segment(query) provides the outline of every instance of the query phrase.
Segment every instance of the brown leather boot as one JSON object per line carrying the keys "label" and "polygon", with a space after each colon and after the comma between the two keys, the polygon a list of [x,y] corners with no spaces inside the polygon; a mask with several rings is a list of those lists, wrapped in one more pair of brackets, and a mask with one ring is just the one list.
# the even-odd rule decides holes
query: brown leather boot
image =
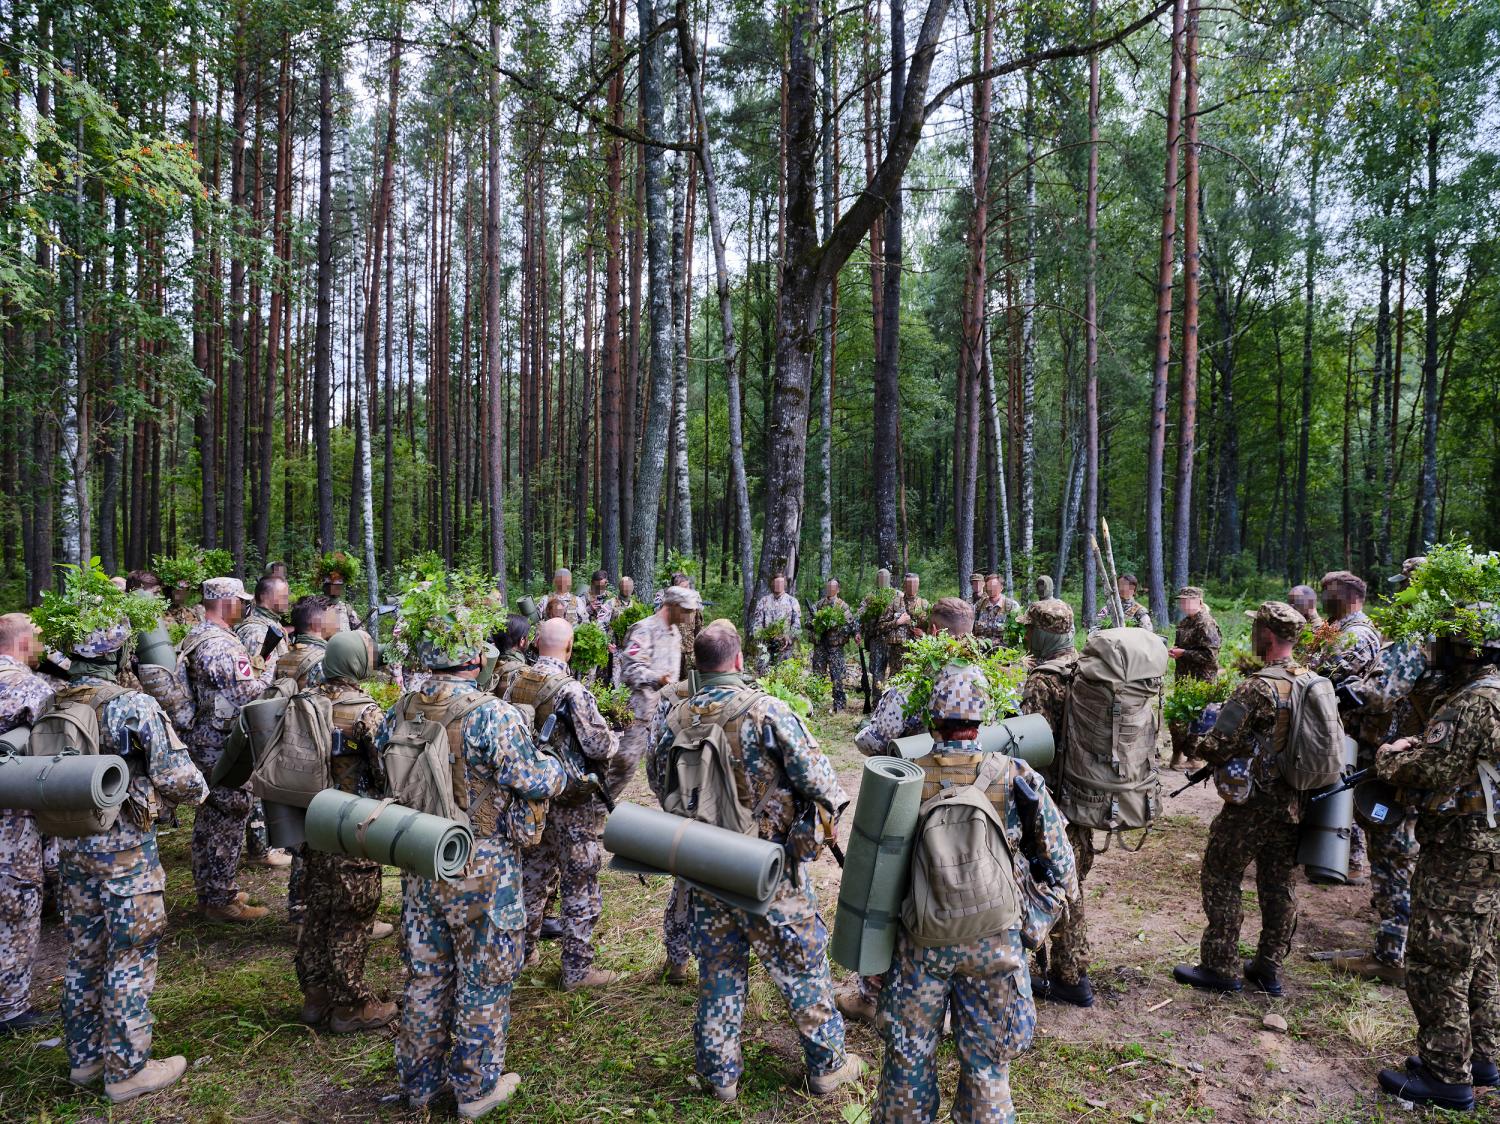
{"label": "brown leather boot", "polygon": [[357,1033],[377,1030],[389,1024],[397,1016],[398,1010],[396,1003],[371,1000],[358,1006],[340,1005],[334,1007],[329,1020],[329,1029],[334,1033]]}
{"label": "brown leather boot", "polygon": [[314,986],[304,992],[303,1003],[299,1017],[299,1021],[308,1026],[319,1026],[326,1020],[332,1006],[331,996],[327,988]]}
{"label": "brown leather boot", "polygon": [[583,977],[573,980],[564,980],[562,988],[566,993],[582,989],[603,987],[615,982],[619,977],[619,973],[591,967]]}
{"label": "brown leather boot", "polygon": [[210,920],[247,923],[259,920],[269,915],[270,911],[267,907],[249,905],[237,900],[225,905],[218,906],[205,904],[200,908],[203,915]]}
{"label": "brown leather boot", "polygon": [[180,1055],[165,1059],[147,1061],[142,1069],[131,1077],[119,1082],[105,1082],[105,1096],[113,1103],[121,1103],[139,1096],[167,1088],[181,1078],[186,1068],[186,1059]]}

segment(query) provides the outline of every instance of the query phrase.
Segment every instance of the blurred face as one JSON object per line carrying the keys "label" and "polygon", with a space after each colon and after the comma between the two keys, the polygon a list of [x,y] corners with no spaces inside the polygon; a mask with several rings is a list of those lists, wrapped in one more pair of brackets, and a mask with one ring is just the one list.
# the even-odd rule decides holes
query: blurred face
{"label": "blurred face", "polygon": [[1270,651],[1272,639],[1272,634],[1264,626],[1257,624],[1252,627],[1251,645],[1254,655],[1259,659],[1265,659]]}
{"label": "blurred face", "polygon": [[559,574],[554,576],[553,583],[553,590],[559,594],[565,594],[571,591],[572,579],[570,574]]}
{"label": "blurred face", "polygon": [[987,582],[985,587],[987,595],[991,601],[998,602],[1003,593],[1003,584],[1000,579],[992,577]]}
{"label": "blurred face", "polygon": [[985,582],[983,576],[978,574],[971,574],[971,588],[976,592],[985,587]]}
{"label": "blurred face", "polygon": [[286,581],[288,574],[286,563],[273,563],[270,570],[270,576]]}
{"label": "blurred face", "polygon": [[178,584],[171,589],[171,600],[173,605],[180,607],[186,605],[190,594],[190,588],[185,584]]}
{"label": "blurred face", "polygon": [[915,577],[909,577],[903,580],[903,590],[907,597],[915,597],[919,589],[919,579]]}
{"label": "blurred face", "polygon": [[772,593],[779,597],[786,592],[786,578],[778,576],[772,579],[771,585]]}
{"label": "blurred face", "polygon": [[692,616],[692,611],[683,606],[673,603],[666,603],[664,607],[666,611],[669,625],[680,626],[688,622]]}
{"label": "blurred face", "polygon": [[607,577],[599,577],[594,580],[592,584],[593,591],[596,596],[601,595],[608,589],[609,583]]}
{"label": "blurred face", "polygon": [[1192,616],[1198,613],[1202,607],[1202,602],[1200,598],[1183,596],[1179,598],[1178,601],[1180,611],[1183,616]]}
{"label": "blurred face", "polygon": [[326,595],[337,600],[343,596],[346,584],[342,574],[332,574],[323,582],[323,590]]}
{"label": "blurred face", "polygon": [[1137,588],[1135,584],[1123,578],[1117,580],[1117,591],[1122,599],[1127,600],[1133,599]]}
{"label": "blurred face", "polygon": [[1300,594],[1289,596],[1288,603],[1306,618],[1310,618],[1311,614],[1315,611],[1317,602],[1315,597]]}
{"label": "blurred face", "polygon": [[835,580],[831,580],[825,584],[824,591],[826,598],[831,599],[838,597],[840,589],[839,583]]}
{"label": "blurred face", "polygon": [[620,581],[620,592],[623,596],[628,598],[633,596],[634,588],[633,579],[629,577],[622,577]]}
{"label": "blurred face", "polygon": [[40,630],[34,627],[29,634],[24,634],[19,638],[14,656],[19,661],[34,669],[38,666],[44,650]]}
{"label": "blurred face", "polygon": [[287,613],[289,606],[289,588],[285,581],[278,581],[271,589],[266,598],[262,603],[262,607],[280,617]]}
{"label": "blurred face", "polygon": [[321,616],[318,635],[325,639],[332,636],[338,631],[337,615],[331,607]]}

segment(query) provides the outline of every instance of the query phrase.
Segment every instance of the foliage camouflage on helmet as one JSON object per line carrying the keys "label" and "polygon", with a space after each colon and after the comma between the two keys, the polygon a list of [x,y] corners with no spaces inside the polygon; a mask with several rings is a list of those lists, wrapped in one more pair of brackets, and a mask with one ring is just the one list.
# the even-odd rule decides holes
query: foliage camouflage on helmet
{"label": "foliage camouflage on helmet", "polygon": [[206,576],[201,552],[196,550],[177,557],[158,555],[152,559],[152,570],[167,589],[184,584],[194,589],[198,588]]}
{"label": "foliage camouflage on helmet", "polygon": [[165,606],[157,596],[138,591],[126,593],[112,583],[97,557],[93,557],[86,566],[63,565],[63,591],[46,590],[32,618],[48,644],[88,657],[107,654],[120,648],[134,631],[151,627],[161,616]]}
{"label": "foliage camouflage on helmet", "polygon": [[360,580],[361,568],[358,558],[344,551],[336,550],[321,555],[315,565],[315,573],[319,582],[325,581],[331,573],[341,574],[346,584],[352,584]]}
{"label": "foliage camouflage on helmet", "polygon": [[890,684],[906,692],[905,717],[925,716],[935,681],[951,664],[970,664],[980,669],[989,685],[988,695],[990,707],[984,718],[984,723],[994,723],[1019,712],[1020,692],[1024,671],[1021,654],[1013,649],[997,648],[986,652],[985,641],[971,635],[959,637],[942,632],[935,636],[923,635],[908,643],[904,650],[902,670],[891,678]]}
{"label": "foliage camouflage on helmet", "polygon": [[230,551],[220,548],[206,550],[201,552],[203,571],[203,579],[233,576],[236,569],[233,556]]}
{"label": "foliage camouflage on helmet", "polygon": [[1395,640],[1443,637],[1476,645],[1500,641],[1500,617],[1492,607],[1500,605],[1500,552],[1477,552],[1468,542],[1460,541],[1432,546],[1424,562],[1413,569],[1408,585],[1370,613],[1385,635]]}
{"label": "foliage camouflage on helmet", "polygon": [[435,578],[423,578],[408,585],[401,594],[391,648],[395,659],[403,665],[436,668],[458,666],[476,659],[491,636],[505,628],[507,611],[497,595],[494,578],[471,570],[453,570]]}

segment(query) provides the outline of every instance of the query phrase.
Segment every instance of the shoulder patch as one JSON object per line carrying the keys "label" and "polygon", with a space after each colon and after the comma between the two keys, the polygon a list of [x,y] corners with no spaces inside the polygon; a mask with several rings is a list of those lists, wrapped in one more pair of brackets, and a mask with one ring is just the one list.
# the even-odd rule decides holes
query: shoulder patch
{"label": "shoulder patch", "polygon": [[253,666],[250,659],[244,655],[237,655],[235,658],[235,666],[236,678],[242,680],[249,680],[255,678]]}

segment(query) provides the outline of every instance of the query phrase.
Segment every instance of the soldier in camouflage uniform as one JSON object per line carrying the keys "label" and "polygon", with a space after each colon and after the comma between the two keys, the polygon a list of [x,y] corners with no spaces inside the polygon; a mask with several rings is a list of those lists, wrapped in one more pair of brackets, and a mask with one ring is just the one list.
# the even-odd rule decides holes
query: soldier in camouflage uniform
{"label": "soldier in camouflage uniform", "polygon": [[[499,699],[486,698],[449,731],[450,752],[461,755],[466,767],[469,816],[476,843],[463,880],[445,883],[403,873],[403,956],[409,974],[395,1051],[399,1078],[411,1106],[427,1105],[447,1080],[452,1085],[461,1118],[477,1118],[508,1100],[521,1083],[519,1075],[504,1070],[512,984],[524,961],[525,906],[520,851],[538,839],[543,803],[563,790],[566,778],[561,764],[538,750],[521,712]],[[428,640],[422,646],[422,665],[433,674],[416,694],[423,713],[438,721],[477,687],[483,658],[479,646],[447,651]],[[399,706],[388,713],[376,738],[377,749],[384,749],[396,725]]]}
{"label": "soldier in camouflage uniform", "polygon": [[170,591],[170,606],[163,615],[163,619],[168,626],[184,627],[190,629],[201,623],[204,618],[204,610],[202,604],[194,604],[190,602],[192,590],[189,582],[183,580],[177,582]]}
{"label": "soldier in camouflage uniform", "polygon": [[970,588],[967,600],[976,613],[986,600],[986,575],[980,571],[976,570],[970,572]]}
{"label": "soldier in camouflage uniform", "polygon": [[129,796],[116,821],[106,832],[61,841],[63,909],[70,950],[62,1001],[71,1082],[84,1087],[102,1079],[105,1095],[115,1104],[167,1087],[179,1079],[187,1066],[183,1056],[151,1061],[152,1017],[147,1006],[155,983],[158,941],[166,928],[165,879],[153,827],[163,796],[174,803],[202,804],[209,787],[151,697],[116,685],[122,652],[132,633],[123,616],[115,625],[92,633],[73,647],[69,686],[57,699],[93,705],[99,721],[100,745],[115,746],[131,731]]}
{"label": "soldier in camouflage uniform", "polygon": [[593,573],[589,592],[585,600],[586,619],[597,624],[608,633],[613,620],[620,607],[618,600],[610,590],[608,572],[600,568]]}
{"label": "soldier in camouflage uniform", "polygon": [[842,623],[820,635],[812,635],[812,656],[811,669],[814,675],[826,675],[831,680],[833,708],[835,713],[845,710],[847,704],[845,680],[846,672],[846,648],[855,631],[855,619],[850,606],[839,597],[840,587],[838,580],[830,579],[824,586],[824,596],[814,603],[808,621],[809,630],[817,613],[830,608],[840,615]]}
{"label": "soldier in camouflage uniform", "polygon": [[[1201,869],[1202,902],[1208,923],[1201,940],[1201,960],[1197,966],[1179,965],[1173,970],[1177,981],[1208,991],[1241,991],[1244,980],[1272,997],[1282,994],[1281,967],[1290,949],[1297,922],[1295,866],[1303,799],[1281,777],[1274,762],[1288,731],[1285,723],[1277,724],[1278,707],[1285,700],[1278,680],[1264,673],[1278,668],[1293,676],[1307,673],[1294,660],[1293,649],[1304,623],[1300,614],[1285,602],[1269,601],[1259,607],[1252,630],[1252,650],[1265,664],[1264,670],[1241,681],[1221,710],[1213,731],[1199,740],[1196,755],[1216,766],[1215,783],[1226,803],[1212,823]],[[1242,879],[1251,861],[1256,865],[1256,890],[1263,920],[1256,958],[1241,965],[1237,954],[1242,915]]]}
{"label": "soldier in camouflage uniform", "polygon": [[[249,655],[233,632],[249,596],[237,578],[215,578],[204,581],[202,591],[206,619],[185,637],[177,670],[179,683],[191,689],[195,704],[193,721],[186,734],[193,761],[207,778],[219,760],[241,706],[258,698],[272,682],[270,669],[257,673]],[[194,880],[203,914],[215,920],[252,921],[268,915],[265,907],[251,906],[241,899],[236,877],[253,800],[247,784],[236,789],[214,784],[194,821],[192,847]]]}
{"label": "soldier in camouflage uniform", "polygon": [[1020,709],[1022,714],[1043,714],[1052,730],[1057,759],[1061,759],[1067,695],[1079,657],[1074,640],[1074,614],[1066,601],[1046,599],[1032,603],[1020,619],[1025,628],[1026,676],[1022,686]]}
{"label": "soldier in camouflage uniform", "polygon": [[1118,623],[1114,620],[1109,598],[1105,598],[1105,607],[1097,612],[1092,632],[1114,627],[1138,627],[1151,631],[1152,623],[1147,607],[1135,599],[1139,584],[1135,573],[1125,572],[1116,578],[1116,587],[1124,612],[1124,619]]}
{"label": "soldier in camouflage uniform", "polygon": [[[1013,1122],[1016,1118],[1009,1085],[1009,1064],[1031,1044],[1037,1017],[1022,937],[1023,911],[1031,908],[1026,927],[1033,939],[1079,894],[1072,849],[1065,838],[1065,822],[1040,777],[1020,759],[999,756],[1003,768],[985,791],[1005,829],[1006,849],[1015,859],[1009,886],[1013,911],[996,909],[998,927],[965,941],[925,946],[914,939],[904,922],[915,919],[916,904],[909,900],[881,1004],[886,1051],[872,1120],[879,1124],[924,1124],[937,1118],[939,1106],[937,1054],[947,1009],[951,1009],[960,1074],[950,1116],[959,1121]],[[933,741],[931,753],[915,762],[924,769],[923,801],[930,800],[946,789],[978,783],[983,756],[976,741],[988,703],[988,686],[979,668],[964,666],[947,669],[934,685],[928,715]],[[1038,798],[1033,823],[1038,854],[1026,853],[1022,811],[1013,795],[1018,778],[1027,782]],[[1044,899],[1031,904],[1023,893],[1016,874],[1032,858],[1049,866],[1054,885],[1036,885]]]}
{"label": "soldier in camouflage uniform", "polygon": [[990,574],[986,582],[986,594],[975,610],[974,635],[997,644],[1003,644],[1007,622],[1012,615],[1021,612],[1020,604],[1004,593],[1004,580],[997,574]]}
{"label": "soldier in camouflage uniform", "polygon": [[904,622],[900,623],[891,643],[889,665],[890,674],[896,674],[902,667],[906,645],[928,630],[928,617],[931,607],[928,601],[919,595],[920,581],[918,574],[909,571],[903,579],[901,596],[898,600]]}
{"label": "soldier in camouflage uniform", "polygon": [[[696,1071],[718,1101],[735,1101],[742,1072],[741,1038],[752,951],[787,1000],[806,1058],[810,1092],[822,1096],[860,1075],[862,1059],[844,1050],[844,1023],[835,1007],[827,950],[828,933],[819,914],[807,861],[815,858],[822,841],[819,820],[835,821],[848,801],[826,756],[791,709],[746,680],[738,632],[725,620],[707,625],[697,640],[699,691],[675,706],[648,760],[648,780],[660,800],[664,795],[677,714],[688,720],[714,721],[716,716],[738,715],[739,730],[725,728],[738,775],[742,768],[759,837],[787,847],[788,868],[764,916],[751,915],[695,888],[689,891],[692,943],[699,967],[699,1002],[695,1023]],[[762,740],[766,728],[775,736],[776,754],[769,753]],[[757,696],[744,707],[746,693]]]}
{"label": "soldier in camouflage uniform", "polygon": [[[681,646],[681,661],[679,674],[684,680],[688,677],[694,666],[694,646],[697,633],[702,625],[702,611],[701,607],[682,619],[678,624]],[[692,588],[692,581],[688,574],[679,571],[671,574],[670,587]],[[664,589],[657,589],[653,599],[653,607],[659,611],[663,603]]]}
{"label": "soldier in camouflage uniform", "polygon": [[610,760],[606,782],[612,799],[617,800],[634,775],[637,765],[649,747],[647,740],[650,724],[655,714],[658,696],[662,689],[679,679],[681,666],[680,624],[692,613],[702,608],[698,592],[686,586],[671,586],[664,592],[662,605],[656,612],[633,625],[627,634],[622,660],[622,679],[631,692],[632,721],[621,738],[618,753]]}
{"label": "soldier in camouflage uniform", "polygon": [[[757,672],[763,675],[773,666],[792,656],[797,637],[802,627],[800,604],[795,596],[787,592],[787,578],[779,574],[771,579],[771,592],[758,600],[752,613],[751,631],[758,648],[756,659]],[[781,630],[778,636],[770,638],[764,636],[765,631],[778,624]]]}
{"label": "soldier in camouflage uniform", "polygon": [[[43,885],[42,841],[31,810],[0,809],[0,1036],[23,1032],[56,1020],[53,1013],[30,1010],[33,957],[40,937]],[[0,734],[31,724],[51,705],[54,688],[32,669],[43,649],[35,627],[25,613],[0,615]]]}
{"label": "soldier in camouflage uniform", "polygon": [[[307,849],[301,890],[305,918],[299,930],[295,965],[304,1000],[300,1020],[311,1027],[326,1024],[335,1034],[371,1031],[389,1024],[397,1014],[396,1004],[380,1001],[364,977],[370,932],[381,898],[381,865],[375,861]],[[384,776],[375,743],[385,712],[359,686],[373,671],[372,641],[366,632],[341,632],[330,639],[324,659],[322,681],[309,689],[330,702],[333,727],[341,735],[330,759],[333,787],[355,795],[377,799],[384,794]]]}
{"label": "soldier in camouflage uniform", "polygon": [[560,617],[575,626],[589,619],[587,605],[584,599],[572,592],[572,574],[568,568],[560,568],[553,574],[552,589],[542,599],[538,605],[538,610],[542,619]]}
{"label": "soldier in camouflage uniform", "polygon": [[531,624],[529,618],[519,613],[510,613],[507,617],[506,629],[494,640],[500,653],[495,668],[492,691],[498,697],[502,699],[517,674],[528,666],[527,650]]}
{"label": "soldier in camouflage uniform", "polygon": [[[562,988],[567,991],[607,985],[619,977],[617,973],[593,967],[592,929],[603,911],[598,876],[602,863],[601,837],[607,812],[592,784],[575,775],[564,792],[551,802],[541,840],[522,854],[527,920],[527,962],[540,956],[539,943],[547,902],[554,885],[559,885],[562,917]],[[582,773],[599,777],[617,749],[617,738],[600,713],[594,695],[572,675],[568,665],[572,652],[572,626],[548,619],[536,631],[537,662],[514,677],[505,701],[533,706],[539,723],[552,713],[559,713],[553,744],[570,743],[562,752],[578,754]]]}
{"label": "soldier in camouflage uniform", "polygon": [[276,678],[291,678],[297,682],[299,690],[317,685],[322,679],[321,665],[325,655],[329,636],[337,634],[328,600],[320,595],[310,595],[299,600],[291,609],[292,637],[287,650],[278,656],[274,672]]}
{"label": "soldier in camouflage uniform", "polygon": [[[1221,634],[1204,600],[1204,592],[1200,587],[1185,586],[1178,593],[1180,618],[1176,627],[1175,642],[1168,654],[1175,662],[1175,678],[1212,681],[1219,675],[1218,653],[1223,644]],[[1188,722],[1173,722],[1169,728],[1172,746],[1172,755],[1169,768],[1193,768]]]}
{"label": "soldier in camouflage uniform", "polygon": [[[344,599],[351,570],[357,567],[356,561],[341,551],[336,551],[319,559],[318,572],[322,594],[326,598],[329,614],[326,635],[331,636],[339,632],[360,629],[360,617],[356,609]],[[340,569],[341,564],[346,565],[349,569]]]}
{"label": "soldier in camouflage uniform", "polygon": [[1496,1062],[1500,1055],[1500,827],[1496,826],[1495,790],[1500,783],[1500,676],[1493,662],[1500,653],[1500,627],[1489,609],[1484,644],[1475,646],[1466,638],[1438,637],[1437,645],[1446,649],[1456,689],[1418,737],[1404,737],[1378,749],[1375,767],[1380,778],[1396,785],[1419,806],[1416,833],[1421,845],[1415,873],[1411,934],[1406,953],[1406,991],[1418,1024],[1417,1053],[1404,1070],[1381,1070],[1378,1084],[1388,1092],[1417,1103],[1468,1112],[1474,1105],[1473,1086],[1500,1084]]}
{"label": "soldier in camouflage uniform", "polygon": [[891,575],[889,569],[881,568],[876,572],[876,589],[862,600],[859,611],[861,635],[869,656],[869,677],[874,690],[881,691],[890,672],[891,644],[905,622],[902,601],[898,595],[878,618],[873,617],[873,601],[878,591],[890,589]]}
{"label": "soldier in camouflage uniform", "polygon": [[[254,602],[235,632],[257,668],[270,667],[274,678],[276,661],[289,647],[281,619],[289,608],[289,590],[286,581],[268,574],[257,581]],[[248,825],[244,863],[279,868],[290,866],[291,858],[284,850],[270,847],[265,824],[264,812],[260,799],[255,799]]]}

